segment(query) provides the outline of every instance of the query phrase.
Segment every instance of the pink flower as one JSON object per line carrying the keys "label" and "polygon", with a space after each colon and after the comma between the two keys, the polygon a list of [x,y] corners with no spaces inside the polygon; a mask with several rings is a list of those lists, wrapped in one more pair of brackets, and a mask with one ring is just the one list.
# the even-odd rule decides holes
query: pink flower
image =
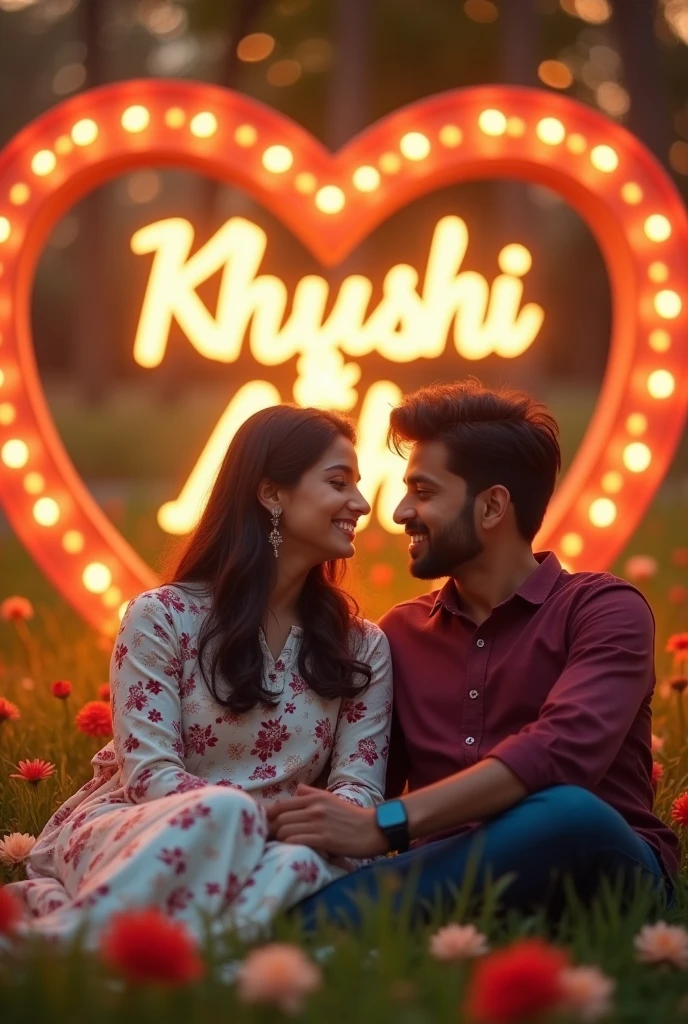
{"label": "pink flower", "polygon": [[658,564],[656,559],[651,556],[645,555],[636,555],[631,557],[626,561],[624,569],[626,577],[630,580],[636,582],[640,582],[650,579],[655,576],[658,570]]}
{"label": "pink flower", "polygon": [[294,945],[283,943],[273,943],[252,951],[246,958],[240,968],[237,977],[238,995],[241,1002],[248,1003],[262,1003],[274,1005],[286,1013],[298,1013],[302,1009],[306,997],[321,986],[322,978],[320,970],[303,951]]}
{"label": "pink flower", "polygon": [[429,949],[431,954],[435,959],[443,961],[451,961],[477,957],[486,954],[489,950],[486,936],[477,930],[473,924],[463,925],[452,923],[438,930],[430,939]]}
{"label": "pink flower", "polygon": [[7,720],[17,720],[21,717],[21,713],[19,707],[2,696],[0,698],[0,723]]}
{"label": "pink flower", "polygon": [[54,697],[65,700],[69,697],[72,691],[72,686],[71,682],[64,680],[59,680],[51,683],[51,691]]}
{"label": "pink flower", "polygon": [[596,966],[579,966],[575,967],[566,967],[558,974],[562,995],[562,1007],[572,1012],[578,1019],[586,1021],[595,1021],[609,1014],[612,1009],[612,998],[616,985],[615,981],[607,976]]}
{"label": "pink flower", "polygon": [[685,791],[676,798],[672,804],[671,813],[672,819],[678,823],[681,827],[688,827],[688,791]]}
{"label": "pink flower", "polygon": [[647,963],[668,963],[680,969],[688,969],[688,930],[680,925],[670,925],[663,921],[659,921],[654,924],[645,924],[634,938],[634,945],[637,957],[641,961]]}
{"label": "pink flower", "polygon": [[17,832],[6,835],[0,842],[0,862],[8,867],[21,862],[29,855],[36,841],[35,837],[27,833],[21,834]]}
{"label": "pink flower", "polygon": [[34,612],[33,606],[29,600],[23,597],[17,596],[12,596],[3,600],[0,604],[0,619],[5,621],[28,620],[33,618]]}
{"label": "pink flower", "polygon": [[656,785],[663,778],[665,769],[663,765],[657,761],[653,761],[652,772],[652,783]]}
{"label": "pink flower", "polygon": [[41,759],[34,759],[30,761],[26,760],[20,760],[17,765],[18,769],[18,773],[11,773],[9,777],[21,779],[35,784],[52,776],[55,771],[55,766],[51,763]]}
{"label": "pink flower", "polygon": [[662,751],[665,742],[663,738],[656,736],[653,732],[652,736],[651,747],[653,753],[657,753]]}

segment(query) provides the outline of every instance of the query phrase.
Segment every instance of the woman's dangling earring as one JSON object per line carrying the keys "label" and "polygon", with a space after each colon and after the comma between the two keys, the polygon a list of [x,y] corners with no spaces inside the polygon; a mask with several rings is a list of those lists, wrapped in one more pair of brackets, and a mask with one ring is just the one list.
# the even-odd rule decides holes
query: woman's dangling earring
{"label": "woman's dangling earring", "polygon": [[268,537],[269,541],[273,548],[275,558],[278,558],[278,547],[283,543],[283,538],[279,530],[279,521],[282,514],[282,508],[278,506],[271,509],[272,523],[272,530]]}

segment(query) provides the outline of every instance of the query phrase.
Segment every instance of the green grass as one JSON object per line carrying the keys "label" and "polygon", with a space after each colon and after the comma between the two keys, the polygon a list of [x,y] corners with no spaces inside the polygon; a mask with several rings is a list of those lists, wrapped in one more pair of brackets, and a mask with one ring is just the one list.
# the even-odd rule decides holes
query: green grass
{"label": "green grass", "polygon": [[[107,678],[109,650],[68,608],[12,536],[0,535],[1,598],[13,593],[27,596],[36,607],[28,653],[12,626],[0,622],[0,694],[19,705],[23,718],[0,726],[0,834],[17,831],[37,835],[51,812],[91,776],[90,759],[103,742],[80,735],[72,724],[76,712]],[[209,965],[207,979],[178,993],[134,988],[114,981],[97,959],[76,949],[59,956],[39,946],[27,949],[17,959],[0,956],[0,1017],[1,1021],[80,1021],[176,1022],[181,1020],[268,1022],[281,1015],[271,1007],[249,1008],[238,1004],[235,988],[223,980],[223,966],[244,954],[230,937],[205,953]],[[392,919],[385,905],[368,913],[361,937],[323,931],[305,944],[314,955],[330,950],[322,963],[324,986],[308,1000],[304,1021],[416,1024],[464,1020],[461,1010],[470,967],[436,963],[428,954],[428,937],[434,925],[413,933]],[[55,409],[78,467],[85,472],[98,465],[94,477],[111,478],[127,467],[140,484],[109,511],[124,534],[153,565],[159,557],[165,541],[154,521],[155,505],[148,494],[147,477],[179,481],[216,413],[191,400],[168,413],[115,403],[107,416],[103,410],[87,414],[58,399]],[[641,892],[623,915],[612,893],[591,908],[573,906],[552,939],[566,946],[575,962],[596,964],[618,981],[613,1022],[685,1020],[688,1013],[688,972],[637,965],[631,939],[642,923],[657,916],[688,923],[688,843],[683,836],[684,871],[677,910],[662,912]],[[666,597],[672,584],[688,585],[688,570],[673,563],[672,550],[686,543],[687,499],[683,453],[679,453],[672,475],[657,495],[630,545],[612,568],[621,575],[629,554],[652,554],[659,562],[659,573],[643,587],[654,609],[658,625],[657,666],[660,681],[671,672],[671,662],[664,650],[669,633],[688,629],[688,605],[671,605]],[[353,583],[366,613],[375,619],[394,603],[422,589],[407,577],[403,544],[374,527],[361,536]],[[669,822],[672,800],[688,787],[688,737],[681,732],[678,702],[687,698],[674,693],[656,696],[654,730],[666,740],[660,759],[666,770],[657,792],[656,813]],[[492,894],[475,906],[464,892],[456,913],[457,920],[477,922],[496,947],[520,936],[546,933],[542,921],[512,915],[506,922],[497,915]],[[41,757],[56,764],[56,776],[33,787],[8,777],[19,759]],[[566,426],[568,459],[591,405],[569,402],[556,410]],[[70,679],[75,689],[66,703],[53,698],[48,687],[55,679]],[[279,922],[277,934],[304,943],[287,922]],[[0,882],[21,877],[22,868],[0,869]],[[379,577],[381,564],[392,570]],[[196,410],[200,420],[190,428]]]}

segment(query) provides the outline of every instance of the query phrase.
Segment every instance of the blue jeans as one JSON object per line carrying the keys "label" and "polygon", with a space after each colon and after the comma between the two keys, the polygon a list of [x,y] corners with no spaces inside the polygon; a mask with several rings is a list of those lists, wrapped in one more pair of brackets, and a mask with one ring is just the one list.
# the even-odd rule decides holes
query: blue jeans
{"label": "blue jeans", "polygon": [[473,872],[474,891],[479,893],[483,883],[513,873],[515,877],[500,898],[502,908],[530,912],[545,908],[550,917],[557,917],[564,905],[563,875],[573,879],[579,897],[587,903],[604,875],[613,882],[621,874],[630,888],[638,875],[673,902],[673,888],[653,850],[612,807],[581,787],[567,785],[548,788],[536,793],[470,832],[427,844],[393,858],[382,859],[327,886],[293,910],[306,929],[311,929],[323,915],[328,922],[356,927],[360,921],[359,896],[376,901],[383,892],[391,893],[392,907],[398,911],[412,891],[411,916],[417,920],[426,918],[428,905],[440,906],[443,916],[451,913],[457,892],[467,872]]}

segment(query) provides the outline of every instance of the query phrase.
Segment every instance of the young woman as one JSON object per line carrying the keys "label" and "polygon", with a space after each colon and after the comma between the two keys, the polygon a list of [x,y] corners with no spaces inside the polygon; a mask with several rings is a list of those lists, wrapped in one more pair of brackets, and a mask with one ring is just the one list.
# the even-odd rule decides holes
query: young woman
{"label": "young woman", "polygon": [[345,559],[353,556],[356,521],[371,510],[359,490],[353,428],[338,415],[283,405],[257,413],[244,423],[231,443],[198,526],[166,585],[141,595],[129,604],[110,661],[114,740],[93,757],[94,776],[50,818],[27,861],[27,879],[9,887],[23,897],[34,920],[26,927],[57,938],[71,936],[84,921],[92,945],[115,911],[154,904],[201,935],[204,921],[219,932],[232,925],[248,936],[266,928],[277,912],[293,905],[358,865],[322,856],[307,847],[276,842],[270,836],[265,811],[268,802],[295,794],[301,784],[318,784],[345,799],[370,808],[383,799],[392,700],[390,650],[381,630],[358,617],[352,600],[338,585]]}

